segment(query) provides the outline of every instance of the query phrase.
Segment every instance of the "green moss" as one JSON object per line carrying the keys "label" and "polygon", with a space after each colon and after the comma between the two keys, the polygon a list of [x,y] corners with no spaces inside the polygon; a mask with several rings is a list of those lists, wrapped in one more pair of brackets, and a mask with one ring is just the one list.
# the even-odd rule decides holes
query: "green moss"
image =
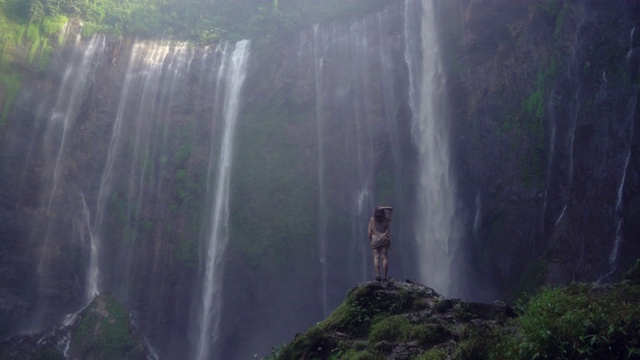
{"label": "green moss", "polygon": [[312,359],[319,358],[327,358],[333,349],[337,346],[337,342],[324,330],[317,326],[307,331],[305,334],[297,336],[289,346],[286,346],[278,356],[278,359],[285,360]]}
{"label": "green moss", "polygon": [[50,46],[46,40],[45,41],[42,47],[41,46],[41,51],[39,59],[38,68],[39,71],[44,71],[49,63],[51,58],[51,55],[53,51],[53,47]]}
{"label": "green moss", "polygon": [[448,358],[447,354],[444,350],[436,348],[435,348],[419,355],[415,360],[445,360]]}
{"label": "green moss", "polygon": [[[60,33],[66,24],[67,24],[68,20],[67,16],[60,14],[56,14],[55,16],[49,17],[44,18],[41,24],[41,29],[45,36],[49,36]],[[58,43],[61,44],[61,42]]]}
{"label": "green moss", "polygon": [[380,360],[384,359],[384,356],[372,350],[364,350],[360,351],[351,349],[338,359],[343,360]]}
{"label": "green moss", "polygon": [[392,316],[384,317],[372,325],[369,334],[369,340],[372,342],[376,342],[384,340],[391,341],[395,341],[404,340],[407,336],[411,324],[405,316],[399,315],[397,316]]}
{"label": "green moss", "polygon": [[445,327],[440,324],[428,324],[415,324],[409,328],[406,337],[406,341],[418,341],[419,344],[424,346],[429,345],[433,345],[441,343],[445,341],[452,336],[452,333]]}
{"label": "green moss", "polygon": [[3,127],[9,114],[12,105],[17,95],[18,95],[22,79],[21,75],[17,74],[0,74],[0,88],[5,95],[5,101],[3,105],[2,117],[0,120],[0,128]]}
{"label": "green moss", "polygon": [[116,299],[108,295],[102,295],[93,301],[91,305],[84,311],[77,329],[72,335],[71,344],[72,351],[96,358],[113,359],[117,358],[122,359],[131,358],[144,353],[144,345],[139,341],[131,330],[128,311],[125,307],[118,303]]}
{"label": "green moss", "polygon": [[188,240],[180,240],[177,245],[173,252],[174,257],[179,264],[188,268],[193,269],[197,268],[198,262],[199,248],[197,242]]}
{"label": "green moss", "polygon": [[[489,327],[477,327],[473,324],[469,324],[465,327],[464,327],[459,335],[459,340],[452,357],[453,359],[468,360],[478,360],[489,359],[495,344],[502,334],[500,331]],[[502,357],[498,357],[498,359],[502,359]],[[506,359],[511,359],[507,357]]]}
{"label": "green moss", "polygon": [[308,139],[302,135],[309,131],[304,108],[296,101],[295,94],[282,91],[273,95],[259,99],[238,122],[232,178],[231,211],[234,215],[230,222],[231,247],[257,265],[278,265],[302,254],[307,254],[307,260],[313,258],[317,247],[315,240],[317,236],[317,203],[309,199],[317,194],[318,181],[316,175],[317,161]]}

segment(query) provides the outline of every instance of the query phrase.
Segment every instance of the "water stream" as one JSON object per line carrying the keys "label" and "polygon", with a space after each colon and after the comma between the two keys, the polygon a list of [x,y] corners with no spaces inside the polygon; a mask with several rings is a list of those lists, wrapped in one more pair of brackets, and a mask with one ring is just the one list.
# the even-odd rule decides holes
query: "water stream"
{"label": "water stream", "polygon": [[227,50],[232,46],[224,45],[222,65],[219,70],[219,79],[224,82],[223,114],[224,124],[222,140],[218,154],[217,169],[213,169],[214,152],[211,154],[208,174],[208,193],[213,193],[214,201],[211,212],[210,227],[205,239],[206,255],[202,277],[202,297],[201,320],[195,359],[209,359],[211,345],[218,338],[221,312],[222,273],[223,269],[222,257],[228,242],[229,193],[236,122],[241,102],[241,91],[246,75],[246,66],[249,55],[249,41],[244,40],[237,43],[233,51]]}
{"label": "water stream", "polygon": [[421,80],[419,92],[414,89],[413,94],[420,93],[413,106],[418,106],[414,121],[414,140],[419,152],[419,179],[416,233],[418,240],[419,262],[421,279],[426,285],[447,296],[451,296],[452,280],[451,275],[458,246],[457,221],[455,211],[455,185],[450,162],[449,127],[444,95],[446,83],[442,66],[439,42],[437,38],[434,15],[434,3],[430,0],[422,0],[422,57]]}

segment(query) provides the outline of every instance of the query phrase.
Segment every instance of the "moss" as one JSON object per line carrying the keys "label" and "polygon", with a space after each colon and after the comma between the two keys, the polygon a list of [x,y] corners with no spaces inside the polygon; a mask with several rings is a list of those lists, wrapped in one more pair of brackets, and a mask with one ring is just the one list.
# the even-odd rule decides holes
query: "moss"
{"label": "moss", "polygon": [[96,358],[119,358],[124,359],[137,356],[144,353],[144,346],[131,329],[128,312],[125,307],[118,303],[116,299],[108,295],[102,295],[93,301],[91,305],[82,313],[80,322],[76,330],[72,333],[71,348],[73,353],[81,353],[85,356]]}
{"label": "moss", "polygon": [[360,351],[354,350],[350,350],[338,359],[345,360],[380,360],[385,359],[383,355],[371,350],[364,350]]}
{"label": "moss", "polygon": [[447,354],[444,350],[436,348],[435,348],[419,355],[415,360],[444,360],[448,358]]}
{"label": "moss", "polygon": [[286,360],[310,359],[317,358],[327,358],[332,350],[336,347],[337,343],[325,330],[320,327],[315,326],[302,335],[298,335],[290,345],[285,347],[279,355],[277,359]]}
{"label": "moss", "polygon": [[384,317],[372,325],[369,334],[369,340],[372,342],[376,342],[384,340],[391,341],[397,341],[404,340],[407,336],[411,324],[405,316],[400,315],[394,316]]}
{"label": "moss", "polygon": [[40,71],[44,71],[49,63],[51,59],[51,55],[53,51],[53,47],[50,46],[46,40],[45,41],[41,48],[41,52],[39,57],[38,70]]}
{"label": "moss", "polygon": [[271,96],[260,99],[238,121],[237,136],[232,180],[231,211],[234,215],[230,220],[230,246],[255,264],[271,266],[286,263],[288,259],[307,253],[307,260],[315,257],[317,229],[317,203],[309,199],[317,194],[318,181],[316,176],[317,160],[308,139],[304,138],[309,125],[305,118],[305,110],[295,99],[295,95],[284,90]]}
{"label": "moss", "polygon": [[41,24],[41,29],[45,36],[50,36],[59,33],[64,27],[68,23],[68,18],[64,15],[58,14],[51,17],[45,17]]}
{"label": "moss", "polygon": [[185,267],[192,269],[196,268],[198,264],[198,254],[199,256],[198,246],[197,242],[193,241],[185,240],[180,240],[177,245],[173,252],[174,257],[178,263]]}
{"label": "moss", "polygon": [[21,84],[22,79],[21,75],[17,74],[0,74],[0,84],[4,94],[5,94],[5,101],[3,107],[2,117],[0,120],[0,128],[3,127],[9,114],[10,110],[12,106],[13,102],[18,94]]}
{"label": "moss", "polygon": [[433,345],[445,342],[448,339],[453,335],[448,329],[443,326],[439,324],[417,324],[409,327],[406,337],[406,341],[418,341],[419,344],[424,346],[429,345]]}

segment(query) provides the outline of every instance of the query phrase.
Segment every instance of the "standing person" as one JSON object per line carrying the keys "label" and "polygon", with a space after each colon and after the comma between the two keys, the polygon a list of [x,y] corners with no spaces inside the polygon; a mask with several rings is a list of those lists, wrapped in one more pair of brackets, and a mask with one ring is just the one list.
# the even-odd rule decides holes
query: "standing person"
{"label": "standing person", "polygon": [[388,265],[387,253],[391,244],[390,231],[390,224],[392,216],[392,207],[384,206],[377,206],[374,210],[374,216],[370,219],[368,227],[368,237],[371,242],[371,246],[373,250],[374,264],[376,275],[375,280],[380,281],[380,258],[382,258],[382,268],[384,276],[383,281],[387,281]]}

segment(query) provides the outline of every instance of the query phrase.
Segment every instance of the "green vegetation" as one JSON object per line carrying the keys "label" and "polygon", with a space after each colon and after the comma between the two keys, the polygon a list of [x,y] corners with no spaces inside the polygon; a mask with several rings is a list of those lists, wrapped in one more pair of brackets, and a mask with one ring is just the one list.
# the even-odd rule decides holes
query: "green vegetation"
{"label": "green vegetation", "polygon": [[207,176],[205,164],[192,158],[194,136],[193,119],[181,125],[177,132],[177,149],[170,159],[166,157],[160,159],[161,167],[174,175],[170,180],[173,181],[171,202],[169,206],[172,215],[176,220],[177,228],[165,230],[176,240],[173,251],[174,259],[185,268],[195,269],[198,263],[199,247],[198,240],[202,233],[201,227],[206,216],[205,204]]}
{"label": "green vegetation", "polygon": [[5,98],[4,105],[2,113],[2,117],[0,119],[0,129],[4,126],[12,104],[18,94],[21,85],[22,77],[18,74],[8,74],[0,73],[0,93],[4,94]]}
{"label": "green vegetation", "polygon": [[421,287],[395,282],[382,286],[375,283],[362,284],[350,291],[345,301],[325,320],[312,327],[307,333],[298,336],[289,344],[274,350],[269,359],[383,359],[392,353],[397,354],[409,348],[413,349],[408,358],[424,360],[453,359],[633,359],[640,359],[640,307],[637,302],[640,295],[640,259],[626,275],[622,283],[605,285],[585,284],[574,284],[561,288],[544,288],[526,304],[518,306],[519,317],[514,310],[496,305],[469,303],[458,300],[444,299],[424,291]]}
{"label": "green vegetation", "polygon": [[544,171],[546,164],[544,136],[545,96],[548,86],[556,77],[558,66],[556,59],[551,59],[547,65],[540,68],[537,75],[535,91],[522,101],[520,110],[510,110],[505,112],[503,123],[498,132],[498,136],[508,135],[515,151],[524,141],[527,145],[526,151],[518,157],[520,173],[520,179],[523,185],[528,188],[539,186],[544,183]]}
{"label": "green vegetation", "polygon": [[640,290],[637,286],[621,285],[602,287],[595,287],[585,284],[575,284],[564,288],[544,290],[534,297],[524,309],[524,313],[515,322],[516,332],[500,341],[495,352],[504,356],[495,358],[531,359],[572,359],[587,358],[610,359],[631,359],[640,357],[640,308],[636,302],[640,295]]}
{"label": "green vegetation", "polygon": [[37,24],[46,36],[55,33],[54,29],[65,22],[63,18],[81,18],[85,23],[85,35],[90,35],[95,32],[103,32],[118,35],[135,35],[145,37],[156,37],[161,36],[205,42],[223,38],[235,40],[242,38],[255,38],[275,36],[276,32],[314,22],[363,14],[374,11],[391,2],[390,0],[373,0],[364,2],[352,0],[298,1],[284,1],[263,2],[252,0],[220,0],[216,1],[190,0],[106,0],[98,1],[76,0],[0,0],[1,9],[5,16],[19,23]]}
{"label": "green vegetation", "polygon": [[134,358],[144,352],[144,346],[136,337],[130,326],[128,310],[114,299],[111,295],[102,295],[94,300],[90,306],[83,312],[80,322],[71,339],[71,353],[81,353],[85,357],[90,353],[92,358],[115,359]]}
{"label": "green vegetation", "polygon": [[317,192],[317,160],[314,156],[315,144],[300,136],[306,130],[305,112],[293,94],[282,91],[273,96],[262,98],[254,102],[244,118],[238,120],[232,175],[231,212],[235,215],[230,218],[231,247],[245,256],[255,265],[263,264],[279,265],[301,254],[307,254],[303,261],[309,261],[317,248],[314,240],[315,234],[316,204],[308,198]]}

